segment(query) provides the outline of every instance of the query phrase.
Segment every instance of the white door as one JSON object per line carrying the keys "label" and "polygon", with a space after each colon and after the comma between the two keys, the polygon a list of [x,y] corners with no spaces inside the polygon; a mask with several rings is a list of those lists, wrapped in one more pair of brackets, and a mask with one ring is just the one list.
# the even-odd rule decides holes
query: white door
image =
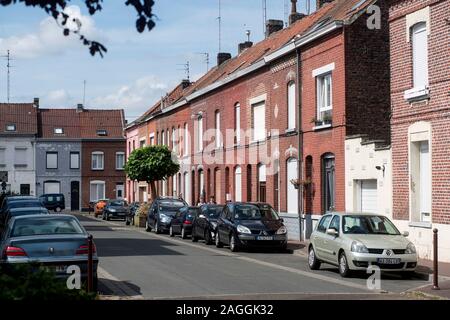
{"label": "white door", "polygon": [[239,202],[242,201],[242,177],[242,171],[240,167],[237,167],[235,170],[235,201]]}
{"label": "white door", "polygon": [[123,199],[124,197],[124,184],[117,184],[116,187],[116,198],[119,199]]}
{"label": "white door", "polygon": [[429,222],[431,221],[431,181],[430,172],[430,158],[428,141],[423,141],[420,145],[420,207],[421,217],[422,221]]}
{"label": "white door", "polygon": [[60,192],[60,183],[58,182],[45,182],[44,185],[44,194],[59,194]]}
{"label": "white door", "polygon": [[287,209],[288,213],[294,213],[298,214],[298,191],[291,182],[291,180],[297,180],[298,178],[298,171],[297,160],[295,159],[290,159],[287,163]]}
{"label": "white door", "polygon": [[377,180],[363,180],[362,179],[361,184],[360,207],[362,212],[373,213],[378,213],[377,210],[378,210],[377,205]]}

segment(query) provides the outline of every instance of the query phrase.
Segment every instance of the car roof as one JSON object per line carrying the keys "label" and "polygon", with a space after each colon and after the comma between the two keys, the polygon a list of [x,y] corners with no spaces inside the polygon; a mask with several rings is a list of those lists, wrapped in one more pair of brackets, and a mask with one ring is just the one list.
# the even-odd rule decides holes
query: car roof
{"label": "car roof", "polygon": [[30,211],[34,211],[38,210],[49,211],[44,207],[28,207],[22,208],[24,207],[20,207],[18,208],[14,208],[8,209],[9,212],[13,212]]}
{"label": "car roof", "polygon": [[13,196],[7,196],[6,199],[12,199],[10,200],[17,199],[21,199],[36,198],[36,197],[29,195],[17,195]]}
{"label": "car roof", "polygon": [[76,220],[78,220],[75,216],[68,214],[50,214],[48,215],[26,215],[14,217],[14,221],[21,220],[29,218],[46,219],[54,218],[58,217],[63,218],[72,218]]}
{"label": "car roof", "polygon": [[47,196],[64,196],[64,194],[60,193],[52,193],[48,194],[44,194],[40,196],[42,197]]}
{"label": "car roof", "polygon": [[340,215],[347,215],[370,216],[385,216],[382,214],[377,213],[361,212],[344,212],[338,211],[336,212],[328,212],[325,214]]}

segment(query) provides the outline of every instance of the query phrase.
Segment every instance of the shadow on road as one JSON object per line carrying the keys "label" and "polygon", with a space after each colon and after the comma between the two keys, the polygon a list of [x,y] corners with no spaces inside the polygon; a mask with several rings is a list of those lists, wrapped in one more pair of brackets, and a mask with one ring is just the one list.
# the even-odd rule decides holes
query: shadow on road
{"label": "shadow on road", "polygon": [[137,296],[142,295],[140,287],[137,286],[129,282],[125,281],[118,281],[107,279],[99,279],[98,290],[101,295],[106,295],[124,297]]}
{"label": "shadow on road", "polygon": [[84,227],[88,232],[92,231],[96,231],[107,232],[113,231],[115,230],[110,227],[106,226],[95,226],[85,225]]}
{"label": "shadow on road", "polygon": [[138,256],[165,255],[184,255],[167,247],[171,246],[178,246],[167,242],[154,239],[148,239],[116,238],[96,238],[95,242],[98,252],[99,257],[115,257]]}

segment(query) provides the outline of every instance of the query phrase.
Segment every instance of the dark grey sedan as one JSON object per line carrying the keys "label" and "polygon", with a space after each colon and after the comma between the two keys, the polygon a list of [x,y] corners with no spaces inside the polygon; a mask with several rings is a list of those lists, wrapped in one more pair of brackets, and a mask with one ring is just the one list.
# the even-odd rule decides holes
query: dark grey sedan
{"label": "dark grey sedan", "polygon": [[128,203],[124,200],[116,199],[118,200],[110,200],[107,204],[103,210],[102,219],[108,221],[112,219],[121,219],[126,220],[128,213],[129,208],[128,207]]}
{"label": "dark grey sedan", "polygon": [[13,208],[6,211],[3,217],[0,217],[0,230],[3,230],[4,226],[8,223],[11,218],[18,216],[30,215],[43,214],[50,214],[50,212],[44,207],[28,207],[24,208]]}
{"label": "dark grey sedan", "polygon": [[[87,281],[88,244],[87,240],[88,234],[75,217],[70,215],[51,214],[49,215],[30,215],[13,217],[8,223],[2,234],[0,245],[0,253],[1,251],[0,263],[5,264],[32,263],[36,262],[52,270],[56,273],[57,278],[65,279],[69,276],[68,269],[71,266],[79,266],[81,273],[81,282]],[[98,259],[94,244],[94,288],[97,288],[97,271]]]}

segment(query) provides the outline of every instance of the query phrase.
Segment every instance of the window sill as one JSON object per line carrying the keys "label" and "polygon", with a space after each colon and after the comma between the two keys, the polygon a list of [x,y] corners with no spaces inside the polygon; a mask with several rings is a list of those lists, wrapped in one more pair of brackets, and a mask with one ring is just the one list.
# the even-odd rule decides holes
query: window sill
{"label": "window sill", "polygon": [[250,145],[252,146],[254,145],[258,145],[266,142],[264,141],[266,140],[262,139],[260,140],[256,140],[250,141]]}
{"label": "window sill", "polygon": [[409,102],[419,101],[429,99],[429,88],[427,87],[420,87],[416,88],[413,88],[404,92],[404,99],[408,101]]}
{"label": "window sill", "polygon": [[432,223],[430,222],[416,222],[410,221],[408,225],[410,227],[416,227],[420,228],[431,229],[432,227]]}
{"label": "window sill", "polygon": [[297,129],[295,128],[289,128],[285,130],[285,134],[289,134],[288,135],[297,133]]}
{"label": "window sill", "polygon": [[95,169],[93,168],[90,170],[95,171],[104,171],[104,169]]}
{"label": "window sill", "polygon": [[14,167],[17,168],[23,168],[27,167],[27,164],[15,164]]}
{"label": "window sill", "polygon": [[321,124],[323,125],[314,126],[312,130],[314,131],[318,131],[327,129],[332,128],[332,124]]}

